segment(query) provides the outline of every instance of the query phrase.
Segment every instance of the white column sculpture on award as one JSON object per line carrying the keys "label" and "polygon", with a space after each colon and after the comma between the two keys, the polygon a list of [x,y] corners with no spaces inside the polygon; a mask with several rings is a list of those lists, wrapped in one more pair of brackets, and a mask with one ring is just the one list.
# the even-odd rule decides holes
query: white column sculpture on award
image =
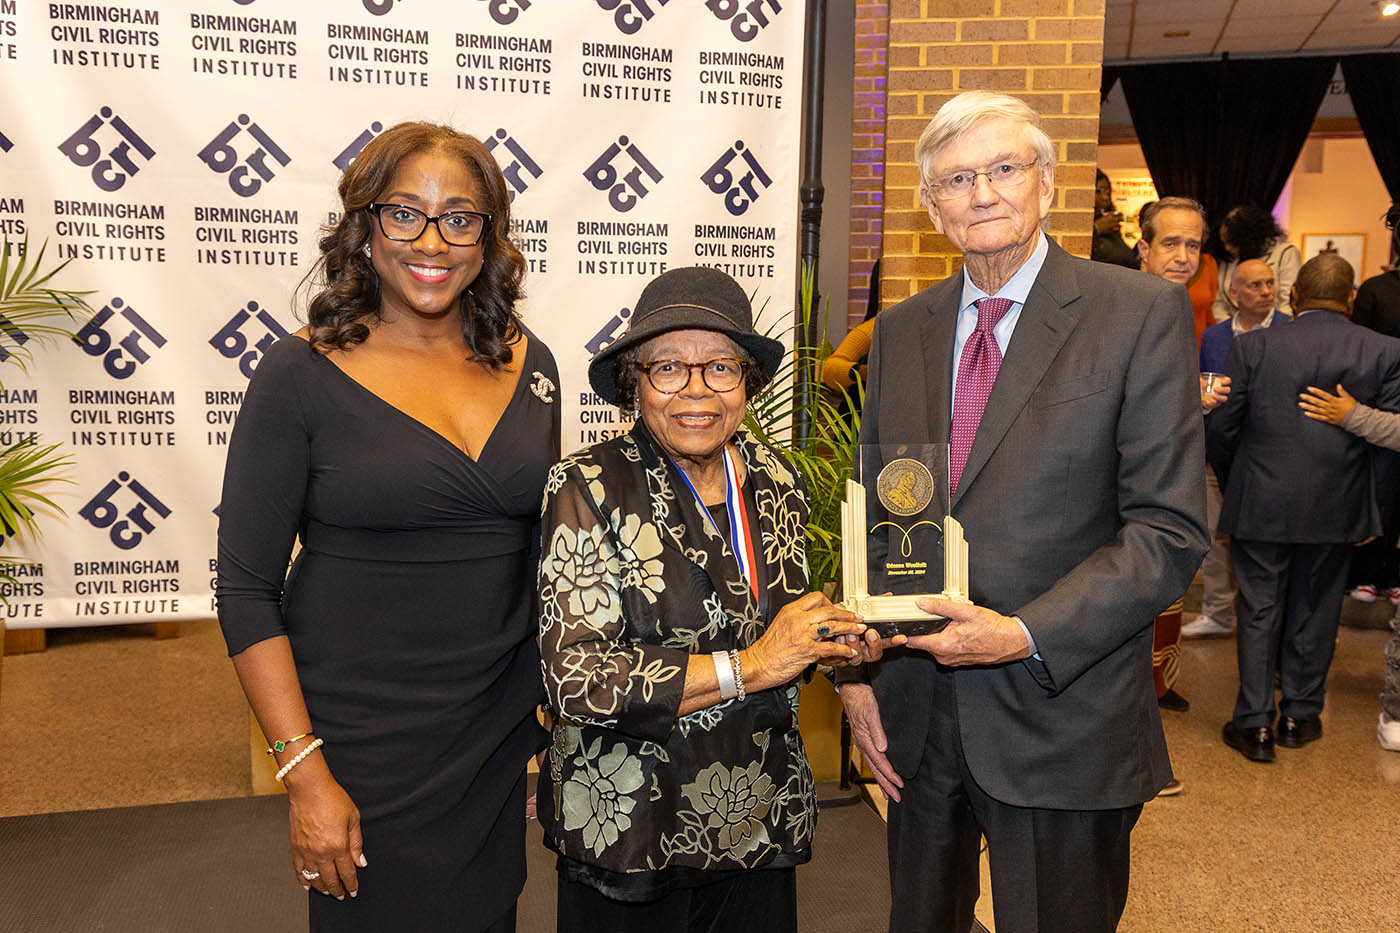
{"label": "white column sculpture on award", "polygon": [[[936,594],[871,595],[869,591],[869,561],[866,486],[848,478],[842,510],[842,559],[843,607],[861,615],[865,622],[887,637],[897,633],[924,634],[939,631],[946,623],[946,617],[925,612],[915,604],[919,595],[934,595],[957,602],[970,603],[968,575],[968,551],[961,524],[950,515],[945,515],[942,522],[944,590]],[[880,497],[893,514],[908,514],[899,508],[900,498],[914,483],[908,474],[927,475],[928,471],[910,460],[898,460],[881,470]],[[908,528],[889,520],[876,526],[889,525],[902,534],[907,545],[910,531],[920,524],[935,526],[933,521],[918,522]],[[901,470],[895,468],[901,464],[910,464]],[[910,501],[911,509],[919,503]],[[887,475],[895,478],[887,483]]]}

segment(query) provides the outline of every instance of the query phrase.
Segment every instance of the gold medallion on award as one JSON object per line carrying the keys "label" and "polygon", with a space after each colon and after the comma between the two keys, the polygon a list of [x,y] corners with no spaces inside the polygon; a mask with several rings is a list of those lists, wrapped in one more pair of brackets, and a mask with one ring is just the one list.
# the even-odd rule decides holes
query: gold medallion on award
{"label": "gold medallion on award", "polygon": [[967,602],[967,551],[960,524],[949,514],[948,445],[861,445],[855,477],[847,482],[847,495],[842,507],[843,538],[842,547],[843,605],[860,614],[868,625],[887,637],[897,633],[920,634],[941,630],[947,619],[919,610],[916,598],[930,594]]}

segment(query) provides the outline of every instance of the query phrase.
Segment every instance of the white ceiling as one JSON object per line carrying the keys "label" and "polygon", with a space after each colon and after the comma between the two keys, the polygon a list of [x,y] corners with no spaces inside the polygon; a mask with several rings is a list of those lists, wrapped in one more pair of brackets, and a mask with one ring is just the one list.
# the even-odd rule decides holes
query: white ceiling
{"label": "white ceiling", "polygon": [[1211,56],[1226,52],[1233,54],[1281,53],[1319,53],[1333,50],[1400,49],[1400,14],[1383,18],[1372,0],[1106,0],[1104,59],[1108,64],[1151,59]]}

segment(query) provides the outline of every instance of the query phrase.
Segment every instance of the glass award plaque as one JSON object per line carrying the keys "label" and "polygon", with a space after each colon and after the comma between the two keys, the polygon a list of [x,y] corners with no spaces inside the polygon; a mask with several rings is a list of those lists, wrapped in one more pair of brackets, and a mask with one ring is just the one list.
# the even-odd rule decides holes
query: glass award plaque
{"label": "glass award plaque", "polygon": [[884,637],[925,634],[940,631],[949,620],[922,610],[915,604],[916,597],[932,595],[969,603],[967,548],[960,524],[949,514],[948,445],[860,445],[854,478],[848,480],[842,511],[842,559],[843,607],[859,614]]}

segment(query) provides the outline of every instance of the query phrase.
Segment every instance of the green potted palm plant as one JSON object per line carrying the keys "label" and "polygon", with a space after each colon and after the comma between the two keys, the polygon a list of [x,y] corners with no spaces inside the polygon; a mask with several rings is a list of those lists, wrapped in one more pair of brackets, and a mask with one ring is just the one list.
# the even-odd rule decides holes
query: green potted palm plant
{"label": "green potted palm plant", "polygon": [[[802,274],[797,338],[792,353],[785,359],[769,390],[751,402],[745,425],[765,442],[786,454],[806,482],[811,512],[806,532],[811,589],[831,592],[841,579],[841,507],[845,493],[845,480],[852,476],[857,449],[863,386],[841,390],[844,399],[820,384],[820,372],[831,351],[829,344],[806,345],[801,335],[812,333],[815,316],[813,271],[807,265]],[[803,394],[796,379],[800,367],[808,367],[808,390]]]}
{"label": "green potted palm plant", "polygon": [[[0,244],[0,363],[12,364],[26,372],[33,361],[31,346],[56,337],[72,337],[69,324],[86,319],[93,312],[85,298],[90,292],[58,288],[54,279],[68,266],[68,259],[44,271],[45,243],[31,259],[27,237],[16,251]],[[18,536],[38,535],[37,507],[62,512],[47,494],[56,483],[71,482],[61,474],[73,462],[54,444],[43,444],[33,435],[0,446],[0,532],[5,543],[0,545],[0,602],[9,603],[6,595],[16,580],[14,569],[28,562],[5,546]],[[5,620],[0,617],[0,659],[4,653]],[[0,370],[0,398],[5,392],[3,374]]]}
{"label": "green potted palm plant", "polygon": [[[857,454],[863,385],[836,393],[822,387],[819,376],[832,347],[820,341],[810,345],[802,335],[813,334],[816,315],[813,276],[809,265],[803,269],[795,346],[785,359],[769,390],[751,402],[745,424],[756,436],[785,454],[801,475],[807,488],[811,513],[805,530],[811,588],[838,600],[841,575],[841,506]],[[800,722],[811,765],[818,780],[842,779],[848,768],[848,748],[840,702],[823,678],[815,678],[802,695]],[[800,367],[807,367],[807,392],[801,391],[796,377]],[[781,319],[767,328],[770,336],[787,322]]]}

